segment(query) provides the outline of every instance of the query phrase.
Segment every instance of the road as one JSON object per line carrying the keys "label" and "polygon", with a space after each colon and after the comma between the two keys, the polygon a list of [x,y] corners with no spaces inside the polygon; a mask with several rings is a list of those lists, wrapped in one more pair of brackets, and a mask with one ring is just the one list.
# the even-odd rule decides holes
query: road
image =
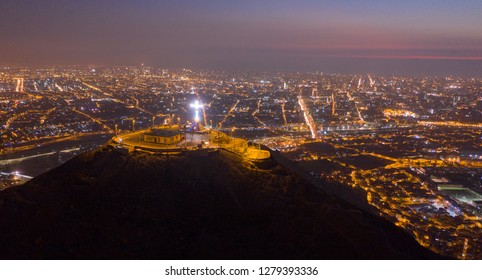
{"label": "road", "polygon": [[114,132],[114,130],[108,126],[99,119],[93,117],[88,114],[85,113],[78,110],[74,108],[71,110],[90,119],[94,122],[100,124],[105,129],[110,132]]}
{"label": "road", "polygon": [[34,158],[46,156],[53,155],[60,152],[60,153],[65,152],[71,152],[78,151],[81,149],[79,148],[72,148],[70,149],[65,149],[63,150],[50,152],[39,154],[28,156],[23,156],[15,158],[10,158],[7,160],[0,160],[0,165],[3,165],[7,163],[10,164],[12,164],[26,160]]}
{"label": "road", "polygon": [[223,119],[223,121],[222,119],[219,123],[220,128],[221,127],[223,122],[224,122],[235,109],[237,105],[238,105],[240,101],[238,99],[235,103],[227,113]]}
{"label": "road", "polygon": [[312,138],[317,138],[316,127],[315,123],[310,113],[303,100],[301,95],[299,95],[298,98],[298,102],[300,106],[304,116],[305,122],[309,128],[311,133]]}

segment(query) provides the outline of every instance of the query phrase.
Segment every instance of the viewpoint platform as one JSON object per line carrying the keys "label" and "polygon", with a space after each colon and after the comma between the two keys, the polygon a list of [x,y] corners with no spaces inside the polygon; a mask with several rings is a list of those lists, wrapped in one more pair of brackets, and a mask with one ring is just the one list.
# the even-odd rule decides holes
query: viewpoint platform
{"label": "viewpoint platform", "polygon": [[142,151],[151,153],[166,154],[176,154],[190,151],[223,149],[239,155],[248,160],[267,160],[271,156],[268,150],[261,149],[260,145],[248,143],[245,139],[231,137],[223,132],[202,126],[198,125],[164,125],[154,127],[144,130],[140,130],[118,135],[112,138],[112,145],[119,150],[125,153],[130,153],[136,151]]}

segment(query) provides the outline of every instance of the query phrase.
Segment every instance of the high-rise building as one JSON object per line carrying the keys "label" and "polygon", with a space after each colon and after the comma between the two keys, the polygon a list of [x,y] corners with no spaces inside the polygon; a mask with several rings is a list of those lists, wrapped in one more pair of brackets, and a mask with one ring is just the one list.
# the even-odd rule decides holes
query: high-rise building
{"label": "high-rise building", "polygon": [[331,101],[332,105],[332,115],[335,115],[336,114],[335,107],[335,102],[336,104],[335,100],[335,96],[333,91],[332,96],[332,103]]}

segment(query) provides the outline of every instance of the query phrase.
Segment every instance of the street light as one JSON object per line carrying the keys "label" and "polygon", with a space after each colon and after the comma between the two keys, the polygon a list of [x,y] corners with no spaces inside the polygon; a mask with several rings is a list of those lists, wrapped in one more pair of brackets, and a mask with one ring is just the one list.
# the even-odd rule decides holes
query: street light
{"label": "street light", "polygon": [[231,130],[231,138],[233,142],[233,148],[235,148],[235,138],[233,137],[233,133],[236,128],[237,127],[233,127]]}

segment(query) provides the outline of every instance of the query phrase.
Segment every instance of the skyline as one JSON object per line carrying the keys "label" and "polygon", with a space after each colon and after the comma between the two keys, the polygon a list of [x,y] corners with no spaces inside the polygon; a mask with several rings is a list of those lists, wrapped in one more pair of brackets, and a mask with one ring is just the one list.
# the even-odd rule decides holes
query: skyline
{"label": "skyline", "polygon": [[296,1],[245,1],[241,3],[222,1],[142,1],[62,1],[48,0],[44,1],[1,1],[0,9],[6,12],[0,21],[0,65],[61,65],[84,64],[107,65],[138,65],[142,63],[153,67],[208,69],[216,70],[293,71],[314,71],[353,73],[480,76],[482,72],[482,20],[476,13],[482,9],[480,1],[465,1],[461,4],[450,1],[401,1],[387,3],[379,1]]}

